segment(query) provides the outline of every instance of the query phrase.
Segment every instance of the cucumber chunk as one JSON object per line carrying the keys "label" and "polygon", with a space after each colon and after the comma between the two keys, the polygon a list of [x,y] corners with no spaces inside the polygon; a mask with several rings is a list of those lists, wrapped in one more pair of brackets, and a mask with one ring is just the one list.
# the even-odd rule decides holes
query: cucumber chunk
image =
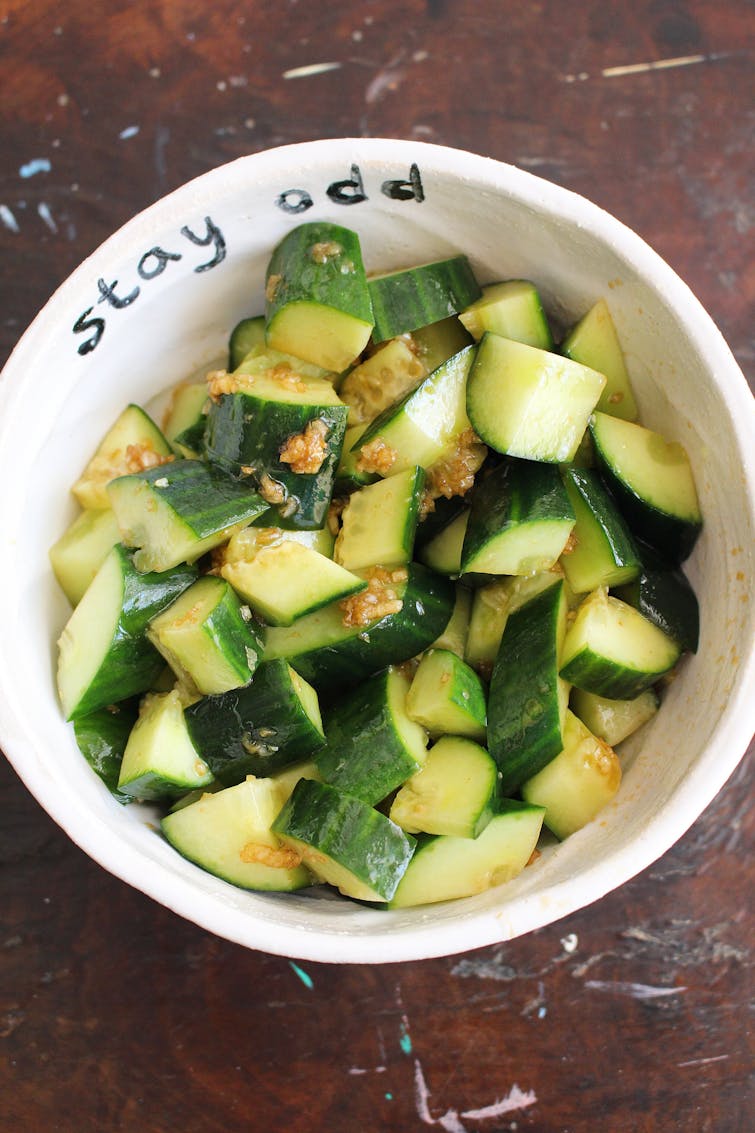
{"label": "cucumber chunk", "polygon": [[588,593],[600,587],[618,586],[635,578],[640,569],[640,558],[633,539],[620,512],[597,474],[586,469],[566,468],[563,473],[565,487],[576,517],[576,521],[568,547],[560,561],[570,586],[575,593]]}
{"label": "cucumber chunk", "polygon": [[658,696],[653,689],[648,689],[632,699],[623,700],[604,697],[573,687],[570,697],[570,707],[573,712],[597,738],[602,740],[612,748],[630,735],[655,715],[659,706]]}
{"label": "cucumber chunk", "polygon": [[263,776],[311,755],[325,744],[318,698],[314,689],[282,659],[260,663],[250,684],[222,694],[204,697],[186,708],[185,715],[192,742],[217,779],[227,785],[234,785],[250,774]]}
{"label": "cucumber chunk", "polygon": [[57,680],[60,699],[67,720],[128,698],[151,688],[163,669],[163,660],[147,638],[146,632],[149,621],[179,596],[196,579],[196,569],[183,565],[162,573],[138,573],[126,548],[119,544],[111,549],[92,583],[73,612],[60,637]]}
{"label": "cucumber chunk", "polygon": [[436,369],[411,392],[385,410],[371,422],[358,440],[354,450],[359,456],[358,467],[385,475],[398,473],[418,465],[427,469],[442,457],[460,435],[470,428],[466,408],[466,382],[474,355],[474,347],[466,347]]}
{"label": "cucumber chunk", "polygon": [[586,597],[580,606],[564,641],[560,674],[564,679],[582,689],[615,699],[631,699],[653,684],[676,664],[681,651],[677,643],[631,606],[609,595],[602,589]]}
{"label": "cucumber chunk", "polygon": [[456,586],[453,611],[446,627],[432,644],[433,649],[448,650],[464,661],[468,636],[472,605],[472,592],[464,586],[460,584]]}
{"label": "cucumber chunk", "polygon": [[538,291],[532,282],[525,280],[510,280],[483,286],[481,297],[458,315],[461,321],[477,342],[487,330],[503,337],[549,351],[553,349],[553,339]]}
{"label": "cucumber chunk", "polygon": [[679,443],[668,441],[658,433],[632,422],[622,420],[604,413],[595,413],[591,423],[591,431],[601,472],[632,530],[640,537],[651,544],[671,563],[681,562],[690,554],[702,527],[702,519],[692,470],[685,450]]}
{"label": "cucumber chunk", "polygon": [[390,900],[412,857],[415,841],[385,816],[358,799],[342,793],[329,785],[302,778],[271,827],[285,844],[293,848],[316,877],[336,887],[343,894],[362,901],[385,902]]}
{"label": "cucumber chunk", "polygon": [[181,458],[196,459],[202,454],[204,433],[209,402],[206,381],[197,383],[183,383],[174,389],[169,407],[163,423],[165,436],[174,452]]}
{"label": "cucumber chunk", "polygon": [[228,351],[228,369],[232,371],[238,368],[253,349],[265,345],[265,315],[243,318],[234,328],[229,338]]}
{"label": "cucumber chunk", "polygon": [[147,633],[151,642],[166,660],[178,678],[202,694],[218,694],[236,688],[249,682],[261,657],[263,648],[261,638],[228,582],[213,576],[205,576],[192,585],[169,607],[152,620]]}
{"label": "cucumber chunk", "polygon": [[165,693],[152,693],[143,698],[139,711],[139,716],[129,737],[123,757],[118,784],[119,790],[136,798],[151,800],[171,799],[187,791],[203,787],[212,782],[212,774],[193,746],[186,727],[181,697],[177,690]]}
{"label": "cucumber chunk", "polygon": [[349,571],[362,569],[376,565],[390,566],[407,563],[411,560],[425,480],[425,471],[419,467],[413,467],[355,492],[349,499],[342,513],[342,525],[335,544],[334,555],[336,562]]}
{"label": "cucumber chunk", "polygon": [[501,793],[508,796],[559,753],[563,746],[562,728],[568,700],[568,687],[559,674],[559,664],[566,628],[566,600],[562,582],[540,594],[509,616],[492,673],[488,704],[488,747],[499,768]]}
{"label": "cucumber chunk", "polygon": [[287,626],[299,618],[330,603],[364,590],[367,585],[365,581],[310,547],[285,539],[261,548],[251,560],[227,563],[222,566],[222,576],[233,586],[234,590],[272,625]]}
{"label": "cucumber chunk", "polygon": [[50,562],[57,581],[73,606],[80,601],[111,548],[120,541],[120,534],[114,512],[109,508],[103,510],[85,509],[74,521],[49,552]]}
{"label": "cucumber chunk", "polygon": [[251,562],[260,550],[268,546],[276,545],[283,541],[296,543],[309,548],[332,560],[335,538],[328,528],[295,530],[262,525],[261,520],[270,518],[269,513],[264,514],[251,525],[235,532],[218,556],[220,566],[228,563]]}
{"label": "cucumber chunk", "polygon": [[370,278],[368,284],[375,323],[373,341],[380,342],[442,320],[459,312],[479,298],[481,292],[466,255],[458,255],[449,259]]}
{"label": "cucumber chunk", "polygon": [[454,653],[436,647],[424,655],[414,676],[406,700],[406,710],[409,716],[427,730],[432,737],[450,734],[484,742],[486,731],[486,696],[479,676]]}
{"label": "cucumber chunk", "polygon": [[563,551],[575,522],[574,512],[557,469],[551,465],[532,461],[508,460],[498,466],[476,486],[472,496],[472,504],[461,557],[462,572],[514,575],[528,575],[551,568]]}
{"label": "cucumber chunk", "polygon": [[408,336],[413,348],[424,366],[428,374],[474,341],[456,316],[450,316],[436,322],[417,328]]}
{"label": "cucumber chunk", "polygon": [[471,424],[480,438],[498,452],[532,460],[552,462],[569,462],[575,456],[593,410],[606,383],[604,376],[580,364],[552,353],[487,332],[480,342],[467,384],[467,410]]}
{"label": "cucumber chunk", "polygon": [[476,839],[438,835],[419,838],[414,856],[390,903],[389,908],[411,907],[474,895],[513,879],[527,866],[537,845],[545,813],[544,808],[506,799],[496,801],[494,815]]}
{"label": "cucumber chunk", "polygon": [[211,874],[244,889],[268,891],[293,891],[311,884],[311,876],[302,864],[299,854],[282,844],[271,828],[282,804],[279,790],[271,780],[249,778],[237,785],[215,793],[207,793],[191,804],[173,812],[162,820],[161,829],[168,842],[183,856]]}
{"label": "cucumber chunk", "polygon": [[336,372],[342,372],[361,354],[369,339],[373,326],[372,306],[363,265],[359,238],[353,231],[334,224],[316,222],[301,225],[286,235],[273,252],[266,274],[266,339],[268,345]]}
{"label": "cucumber chunk", "polygon": [[420,561],[438,573],[450,576],[458,576],[462,569],[462,552],[470,515],[469,509],[465,507],[456,517],[432,539],[424,543],[417,556]]}
{"label": "cucumber chunk", "polygon": [[608,744],[594,736],[574,714],[567,710],[564,726],[564,749],[538,773],[521,785],[522,797],[528,803],[545,807],[544,823],[561,841],[586,825],[615,797],[621,783],[621,766],[615,753]]}
{"label": "cucumber chunk", "polygon": [[352,685],[391,664],[398,664],[415,656],[431,645],[448,624],[454,605],[454,588],[451,582],[415,563],[405,568],[394,569],[374,568],[363,573],[369,583],[366,591],[300,618],[291,627],[269,627],[266,633],[265,658],[284,657],[320,691]]}
{"label": "cucumber chunk", "polygon": [[509,615],[543,591],[563,580],[562,571],[559,567],[527,576],[515,576],[496,580],[474,591],[464,660],[484,677],[489,679]]}
{"label": "cucumber chunk", "polygon": [[605,375],[607,382],[598,402],[597,409],[617,417],[632,421],[637,419],[637,408],[619,339],[606,301],[601,298],[569,332],[561,344],[560,350],[564,355]]}
{"label": "cucumber chunk", "polygon": [[406,339],[392,339],[377,349],[347,374],[339,388],[339,397],[349,408],[349,425],[367,424],[390,406],[413,390],[427,375],[429,370]]}
{"label": "cucumber chunk", "polygon": [[691,585],[681,569],[667,568],[647,547],[640,547],[640,553],[644,561],[639,574],[630,582],[616,589],[615,596],[633,606],[665,633],[676,641],[682,651],[696,652],[699,644],[700,619],[697,598]]}
{"label": "cucumber chunk", "polygon": [[85,508],[104,509],[111,505],[106,490],[112,480],[123,475],[158,466],[172,459],[172,450],[164,435],[145,411],[135,404],[130,404],[119,416],[104,437],[82,474],[72,487],[72,492],[81,506]]}
{"label": "cucumber chunk", "polygon": [[78,748],[92,769],[103,782],[115,799],[123,805],[133,801],[132,797],[118,790],[120,768],[128,739],[138,714],[136,701],[128,701],[123,703],[102,708],[74,718],[73,727]]}
{"label": "cucumber chunk", "polygon": [[380,802],[418,769],[425,760],[427,739],[424,729],[409,717],[406,704],[409,681],[399,670],[391,667],[372,677],[341,697],[325,715],[326,745],[317,753],[316,763],[323,780],[370,805]]}
{"label": "cucumber chunk", "polygon": [[266,510],[266,504],[251,488],[200,461],[181,460],[165,467],[119,478],[109,485],[108,494],[119,525],[123,542],[138,549],[134,559],[137,569],[143,571],[164,571],[183,562],[193,562],[207,551],[226,541],[235,532]]}
{"label": "cucumber chunk", "polygon": [[497,785],[497,769],[495,763],[484,748],[466,738],[449,735],[441,738],[430,750],[423,766],[399,790],[391,806],[389,817],[410,834],[425,833],[464,838],[477,838],[493,816],[493,800]]}

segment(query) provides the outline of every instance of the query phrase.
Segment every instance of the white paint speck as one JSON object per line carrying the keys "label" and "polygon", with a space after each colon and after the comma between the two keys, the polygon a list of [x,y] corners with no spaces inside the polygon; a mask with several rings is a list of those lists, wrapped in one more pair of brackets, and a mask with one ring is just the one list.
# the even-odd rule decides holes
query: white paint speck
{"label": "white paint speck", "polygon": [[564,952],[571,954],[575,952],[578,946],[578,937],[576,933],[571,933],[561,939],[560,943]]}
{"label": "white paint speck", "polygon": [[122,140],[126,140],[135,136],[140,132],[140,125],[130,125],[121,130],[118,136]]}
{"label": "white paint speck", "polygon": [[37,207],[37,211],[39,216],[48,229],[55,235],[58,231],[58,227],[51,213],[49,206],[44,202],[40,202]]}
{"label": "white paint speck", "polygon": [[19,226],[13,213],[9,207],[4,204],[0,204],[0,220],[7,229],[17,235],[20,231]]}
{"label": "white paint speck", "polygon": [[697,54],[689,56],[676,57],[653,61],[643,62],[606,68],[601,71],[602,77],[607,78],[621,77],[629,75],[698,64],[706,61],[713,57],[703,54]]}
{"label": "white paint speck", "polygon": [[688,989],[684,986],[672,987],[660,987],[625,981],[607,981],[587,980],[584,986],[589,989],[625,995],[640,1000],[646,1000],[670,996],[682,993]]}
{"label": "white paint speck", "polygon": [[223,80],[219,80],[216,84],[217,90],[222,92],[227,89],[227,83]]}
{"label": "white paint speck", "polygon": [[246,86],[248,81],[246,75],[239,74],[229,76],[229,83],[232,88],[242,88]]}
{"label": "white paint speck", "polygon": [[159,67],[155,66],[150,69],[148,73],[150,77],[157,79],[161,77],[161,71]]}
{"label": "white paint speck", "polygon": [[450,1133],[469,1133],[461,1119],[465,1118],[472,1121],[481,1121],[498,1117],[511,1112],[524,1109],[537,1103],[535,1091],[522,1091],[515,1082],[504,1097],[484,1107],[466,1110],[461,1113],[451,1108],[437,1118],[432,1116],[429,1106],[430,1091],[427,1086],[420,1061],[415,1059],[414,1090],[417,1113],[421,1121],[428,1125],[436,1125]]}
{"label": "white paint speck", "polygon": [[282,73],[282,78],[286,80],[304,78],[336,70],[341,68],[342,64],[337,61],[331,61],[311,64],[287,70]]}
{"label": "white paint speck", "polygon": [[45,173],[50,171],[52,167],[50,160],[47,158],[35,158],[19,167],[19,176],[23,179],[27,179],[41,173]]}

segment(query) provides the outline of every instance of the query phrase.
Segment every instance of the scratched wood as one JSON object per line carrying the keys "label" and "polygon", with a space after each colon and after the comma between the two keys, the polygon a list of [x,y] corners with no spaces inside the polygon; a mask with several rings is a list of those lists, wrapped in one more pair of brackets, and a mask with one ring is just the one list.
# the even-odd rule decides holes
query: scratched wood
{"label": "scratched wood", "polygon": [[[519,941],[451,958],[393,966],[296,965],[212,938],[107,875],[68,841],[0,760],[0,1129],[76,1133],[289,1129],[290,1133],[439,1129],[477,1133],[523,1130],[749,1131],[753,1058],[745,1011],[752,989],[752,915],[748,907],[754,834],[751,754],[709,809],[663,860],[598,904]],[[50,293],[80,260],[131,215],[183,181],[235,156],[292,141],[343,134],[400,136],[460,146],[513,162],[591,197],[639,231],[688,281],[722,328],[746,373],[753,375],[753,48],[752,7],[737,0],[659,0],[638,4],[413,0],[345,5],[246,3],[7,0],[0,10],[0,295],[0,362]]]}

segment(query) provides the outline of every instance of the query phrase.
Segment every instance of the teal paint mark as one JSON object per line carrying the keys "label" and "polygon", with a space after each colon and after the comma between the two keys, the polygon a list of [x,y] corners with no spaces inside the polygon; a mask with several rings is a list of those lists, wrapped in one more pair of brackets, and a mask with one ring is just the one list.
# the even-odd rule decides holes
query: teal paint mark
{"label": "teal paint mark", "polygon": [[386,1092],[385,1095],[386,1100],[393,1100],[393,1094],[390,1092]]}
{"label": "teal paint mark", "polygon": [[289,960],[290,966],[295,973],[307,989],[312,990],[314,984],[312,979],[306,971],[305,971],[295,963]]}
{"label": "teal paint mark", "polygon": [[413,1048],[411,1038],[408,1031],[408,1023],[406,1019],[403,1019],[401,1023],[401,1033],[399,1041],[401,1049],[405,1055],[411,1054]]}
{"label": "teal paint mark", "polygon": [[27,179],[39,173],[48,172],[52,169],[51,162],[45,158],[36,158],[23,165],[19,169],[20,178]]}

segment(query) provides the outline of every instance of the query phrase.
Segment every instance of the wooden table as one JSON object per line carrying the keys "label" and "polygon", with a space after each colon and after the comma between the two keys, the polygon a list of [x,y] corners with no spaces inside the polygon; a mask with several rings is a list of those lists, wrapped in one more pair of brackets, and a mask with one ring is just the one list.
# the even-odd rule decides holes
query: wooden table
{"label": "wooden table", "polygon": [[[752,987],[752,918],[747,902],[753,840],[749,758],[683,840],[655,866],[598,904],[521,940],[448,959],[372,967],[301,964],[244,950],[200,931],[103,872],[71,844],[28,795],[4,760],[0,765],[0,1128],[17,1133],[137,1133],[284,1130],[295,1133],[438,1129],[484,1133],[519,1130],[746,1131],[753,1127],[746,1006]],[[238,155],[293,141],[327,136],[386,135],[434,141],[494,155],[587,195],[639,231],[697,291],[752,378],[754,353],[753,8],[742,0],[657,0],[652,4],[407,0],[344,5],[186,0],[68,0],[7,0],[0,10],[2,169],[0,196],[1,362],[45,299],[79,261],[131,215],[187,179]]]}

